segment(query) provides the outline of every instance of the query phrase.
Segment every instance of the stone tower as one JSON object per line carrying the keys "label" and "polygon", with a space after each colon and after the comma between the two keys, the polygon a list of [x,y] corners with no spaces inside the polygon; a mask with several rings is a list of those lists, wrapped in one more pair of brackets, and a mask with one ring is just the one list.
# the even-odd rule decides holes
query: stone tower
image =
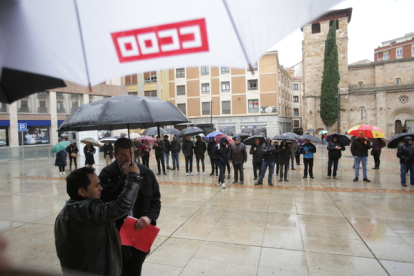
{"label": "stone tower", "polygon": [[[320,104],[321,86],[323,73],[324,61],[325,42],[330,26],[336,18],[338,21],[336,37],[338,49],[338,58],[340,77],[339,87],[340,101],[344,100],[347,101],[348,87],[348,25],[351,19],[352,8],[347,9],[333,10],[328,12],[319,18],[302,28],[304,38],[302,43],[303,65],[304,95],[304,103],[303,126],[304,130],[313,128],[317,130],[325,127],[320,117]],[[337,131],[337,123],[332,127],[332,131]]]}

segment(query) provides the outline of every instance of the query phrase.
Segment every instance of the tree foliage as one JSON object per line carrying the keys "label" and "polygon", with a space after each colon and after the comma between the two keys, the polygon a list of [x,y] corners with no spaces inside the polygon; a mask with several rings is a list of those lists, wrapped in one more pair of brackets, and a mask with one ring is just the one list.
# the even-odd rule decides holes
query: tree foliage
{"label": "tree foliage", "polygon": [[337,121],[338,117],[338,109],[337,102],[338,90],[339,92],[338,86],[340,78],[338,60],[338,51],[336,41],[336,23],[338,25],[337,18],[333,23],[329,30],[325,44],[324,62],[324,66],[322,84],[321,89],[320,112],[320,116],[323,122],[329,130],[336,121]]}

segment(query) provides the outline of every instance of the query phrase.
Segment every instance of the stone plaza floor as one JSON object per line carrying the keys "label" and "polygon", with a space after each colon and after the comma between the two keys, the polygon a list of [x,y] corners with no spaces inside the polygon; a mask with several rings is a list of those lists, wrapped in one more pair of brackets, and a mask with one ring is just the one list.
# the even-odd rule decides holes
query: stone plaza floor
{"label": "stone plaza floor", "polygon": [[[159,176],[162,206],[157,225],[161,230],[143,268],[143,275],[402,275],[414,275],[414,186],[401,187],[399,176],[399,166],[394,150],[384,150],[380,171],[373,171],[373,157],[368,158],[368,177],[372,183],[362,182],[362,169],[359,182],[353,182],[354,174],[352,157],[347,149],[339,163],[338,180],[326,178],[327,150],[318,146],[314,166],[314,179],[303,179],[303,164],[288,172],[289,182],[281,182],[274,176],[274,188],[267,185],[267,174],[262,186],[254,186],[250,155],[245,167],[245,185],[233,185],[233,168],[230,179],[226,178],[227,190],[216,185],[218,177],[209,175],[211,168],[206,157],[206,175],[186,176],[183,157],[180,161],[180,171],[169,171],[167,176]],[[60,176],[52,158],[18,161],[0,162],[0,234],[6,238],[9,244],[7,254],[15,267],[34,269],[57,274],[61,273],[54,243],[54,220],[68,198],[64,178]],[[103,168],[105,162],[102,158],[97,161],[97,173]],[[154,170],[156,166],[153,155],[149,166]],[[197,172],[194,159],[193,172]]]}

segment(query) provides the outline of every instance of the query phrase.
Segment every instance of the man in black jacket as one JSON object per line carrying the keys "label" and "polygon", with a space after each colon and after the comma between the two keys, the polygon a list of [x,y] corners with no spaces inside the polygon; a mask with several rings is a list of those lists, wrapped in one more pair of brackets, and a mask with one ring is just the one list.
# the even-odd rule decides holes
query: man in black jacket
{"label": "man in black jacket", "polygon": [[[252,159],[254,176],[254,180],[257,180],[258,175],[260,176],[261,172],[261,167],[263,162],[262,157],[262,145],[260,145],[260,140],[257,138],[255,138],[254,141],[254,145],[252,145],[250,149],[249,154],[252,154]],[[257,175],[257,170],[259,170],[259,175],[258,173]]]}
{"label": "man in black jacket", "polygon": [[77,272],[99,275],[121,275],[122,267],[122,261],[121,244],[118,232],[114,222],[118,219],[124,217],[131,209],[136,199],[140,185],[140,172],[137,165],[121,167],[125,175],[123,187],[120,188],[120,192],[114,200],[106,204],[100,199],[102,189],[99,178],[95,173],[95,168],[86,167],[73,171],[67,178],[67,191],[70,197],[56,219],[55,224],[55,242],[56,250],[64,275],[70,275]]}
{"label": "man in black jacket", "polygon": [[185,157],[186,167],[186,174],[188,177],[191,173],[191,177],[193,175],[192,170],[193,164],[192,166],[193,158],[193,151],[195,146],[191,140],[190,139],[190,135],[186,135],[185,140],[184,139],[182,147],[182,151]]}
{"label": "man in black jacket", "polygon": [[367,177],[367,168],[368,154],[368,150],[371,149],[371,143],[368,139],[364,138],[364,132],[359,130],[358,135],[358,139],[356,139],[352,142],[351,147],[351,152],[354,157],[355,173],[355,177],[352,181],[358,181],[359,173],[359,167],[361,162],[362,162],[363,172],[363,181],[366,182],[371,182]]}
{"label": "man in black jacket", "polygon": [[199,164],[201,160],[203,176],[204,174],[205,176],[205,165],[204,161],[205,157],[205,153],[207,149],[206,145],[204,141],[201,141],[201,136],[197,135],[196,137],[196,141],[197,140],[195,144],[194,153],[196,157],[197,172],[197,176],[200,172],[200,169]]}
{"label": "man in black jacket", "polygon": [[400,160],[400,171],[401,185],[405,187],[407,187],[406,182],[406,175],[409,170],[410,172],[410,184],[414,186],[414,147],[412,143],[412,138],[408,136],[404,138],[404,143],[400,145],[397,152],[397,156]]}
{"label": "man in black jacket", "polygon": [[[155,225],[159,215],[161,207],[159,186],[156,178],[153,172],[148,168],[138,163],[138,167],[140,171],[141,185],[138,195],[130,215],[138,219],[135,228],[139,229],[143,228],[149,224]],[[128,166],[131,162],[133,154],[133,146],[129,139],[121,138],[114,143],[114,156],[116,160],[102,170],[99,176],[103,190],[101,199],[106,202],[112,201],[117,198],[122,190],[125,183],[126,176],[123,170],[123,166]],[[122,246],[122,255],[123,263],[122,276],[135,275],[140,275],[143,263],[147,254],[132,247],[128,246]],[[124,217],[116,221],[117,228],[120,229],[124,221]]]}
{"label": "man in black jacket", "polygon": [[263,158],[263,162],[261,171],[260,178],[255,184],[256,185],[262,185],[263,183],[263,179],[266,172],[266,169],[269,168],[268,179],[268,185],[273,186],[272,182],[272,178],[274,171],[275,160],[274,159],[275,149],[274,145],[271,144],[271,138],[266,138],[265,145],[264,143],[262,147]]}
{"label": "man in black jacket", "polygon": [[179,170],[179,154],[181,150],[181,143],[178,141],[176,136],[174,134],[173,139],[173,140],[171,143],[171,152],[173,167],[171,170],[175,170],[175,169]]}
{"label": "man in black jacket", "polygon": [[217,177],[218,173],[218,167],[215,163],[214,153],[214,149],[216,145],[216,141],[215,141],[214,137],[210,137],[209,140],[208,146],[207,146],[209,158],[210,158],[211,166],[212,170],[210,176],[213,176],[215,171]]}
{"label": "man in black jacket", "polygon": [[169,165],[169,160],[171,148],[171,144],[169,140],[168,141],[169,136],[168,135],[164,135],[164,141],[163,139],[164,145],[164,151],[163,156],[164,154],[164,160],[167,167],[167,169],[171,169]]}
{"label": "man in black jacket", "polygon": [[162,142],[160,136],[157,136],[156,139],[157,139],[153,146],[153,148],[155,151],[155,155],[158,168],[158,174],[156,175],[160,175],[161,173],[161,168],[160,164],[162,164],[162,166],[163,174],[166,175],[164,159],[164,153],[165,145],[163,141]]}
{"label": "man in black jacket", "polygon": [[329,150],[328,156],[329,160],[328,161],[328,166],[327,179],[331,179],[331,170],[333,164],[333,177],[334,179],[338,179],[337,177],[337,173],[338,161],[342,154],[343,153],[340,152],[345,150],[345,148],[342,143],[338,141],[338,137],[334,135],[332,139],[332,141],[328,142],[327,147],[328,152]]}
{"label": "man in black jacket", "polygon": [[288,145],[286,140],[283,140],[277,151],[278,151],[280,168],[280,177],[279,182],[282,182],[283,180],[286,182],[288,182],[287,175],[287,173],[289,165],[291,150],[290,145]]}

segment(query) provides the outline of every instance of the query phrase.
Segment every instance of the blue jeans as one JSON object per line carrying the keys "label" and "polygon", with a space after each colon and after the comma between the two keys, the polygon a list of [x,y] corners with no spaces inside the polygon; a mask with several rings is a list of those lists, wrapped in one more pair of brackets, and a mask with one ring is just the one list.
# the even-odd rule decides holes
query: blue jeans
{"label": "blue jeans", "polygon": [[289,159],[291,159],[291,168],[294,169],[295,158],[294,157]]}
{"label": "blue jeans", "polygon": [[272,183],[272,177],[274,172],[275,162],[267,162],[263,161],[259,182],[260,183],[262,183],[264,176],[266,172],[266,170],[269,166],[268,180],[268,183]]}
{"label": "blue jeans", "polygon": [[406,177],[407,171],[410,171],[410,184],[414,184],[414,163],[410,164],[400,164],[400,168],[401,174],[400,173],[401,180],[401,184],[406,184]]}
{"label": "blue jeans", "polygon": [[164,157],[164,160],[166,164],[167,167],[169,167],[169,161],[170,153],[163,152],[165,153],[163,153]]}
{"label": "blue jeans", "polygon": [[363,172],[363,178],[367,178],[367,165],[368,157],[364,157],[354,156],[355,173],[355,177],[359,178],[359,167],[361,162],[362,162]]}
{"label": "blue jeans", "polygon": [[[179,169],[179,153],[171,153],[172,158],[173,168],[175,168]],[[167,166],[168,168],[168,164],[167,162]]]}
{"label": "blue jeans", "polygon": [[225,166],[224,164],[217,162],[216,161],[216,165],[219,169],[219,177],[218,182],[220,183],[224,183]]}

